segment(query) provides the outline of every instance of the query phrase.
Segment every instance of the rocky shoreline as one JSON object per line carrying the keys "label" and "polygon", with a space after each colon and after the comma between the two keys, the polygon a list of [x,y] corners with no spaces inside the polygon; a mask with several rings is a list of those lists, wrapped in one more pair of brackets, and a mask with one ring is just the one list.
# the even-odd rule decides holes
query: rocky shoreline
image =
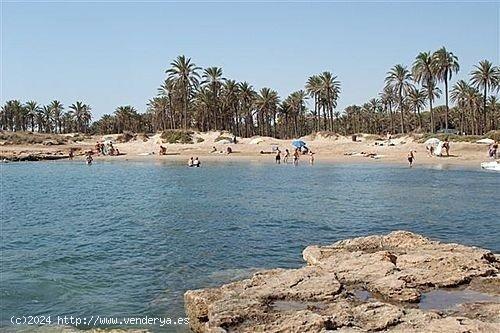
{"label": "rocky shoreline", "polygon": [[[228,284],[215,288],[187,291],[184,296],[186,310],[192,330],[197,333],[248,332],[329,332],[500,332],[500,259],[488,250],[456,244],[441,243],[410,232],[396,231],[387,235],[362,237],[340,241],[328,246],[309,246],[302,252],[307,265],[298,269],[276,269],[259,272],[248,279]],[[423,306],[432,291],[443,291],[441,298],[451,297],[452,306],[430,309]],[[460,299],[461,294],[474,296],[464,301]],[[451,300],[442,299],[443,304]]]}

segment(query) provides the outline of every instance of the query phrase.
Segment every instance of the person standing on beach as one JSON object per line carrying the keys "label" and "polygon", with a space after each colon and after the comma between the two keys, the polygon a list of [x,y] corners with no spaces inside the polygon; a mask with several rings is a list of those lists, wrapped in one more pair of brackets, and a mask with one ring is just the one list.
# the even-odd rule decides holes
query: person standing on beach
{"label": "person standing on beach", "polygon": [[490,145],[489,150],[489,157],[492,158],[496,159],[497,157],[498,146],[498,142],[496,141],[495,141]]}
{"label": "person standing on beach", "polygon": [[275,158],[276,164],[280,164],[281,160],[281,153],[279,149],[277,149],[277,152]]}
{"label": "person standing on beach", "polygon": [[450,144],[448,140],[448,138],[445,138],[444,142],[442,146],[443,150],[444,148],[446,152],[446,156],[449,156]]}
{"label": "person standing on beach", "polygon": [[414,152],[415,151],[411,150],[408,153],[407,157],[409,164],[410,168],[412,167],[414,160],[415,162],[415,157]]}

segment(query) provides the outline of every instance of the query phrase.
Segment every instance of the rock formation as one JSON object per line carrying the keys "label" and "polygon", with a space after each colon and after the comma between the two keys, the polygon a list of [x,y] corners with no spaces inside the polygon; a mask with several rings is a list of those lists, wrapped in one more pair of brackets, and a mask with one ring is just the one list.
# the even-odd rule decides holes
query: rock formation
{"label": "rock formation", "polygon": [[[371,236],[340,241],[328,246],[309,246],[302,252],[307,265],[298,269],[274,269],[257,273],[248,279],[224,285],[220,287],[189,291],[185,292],[185,306],[192,330],[197,333],[250,332],[276,333],[281,332],[431,332],[500,332],[500,263],[495,255],[487,250],[455,244],[444,244],[406,231],[396,231],[384,236]],[[475,290],[488,293],[488,301],[477,302],[473,300],[449,309],[427,310],[420,309],[419,305],[425,292],[439,288],[453,288],[449,290]]]}

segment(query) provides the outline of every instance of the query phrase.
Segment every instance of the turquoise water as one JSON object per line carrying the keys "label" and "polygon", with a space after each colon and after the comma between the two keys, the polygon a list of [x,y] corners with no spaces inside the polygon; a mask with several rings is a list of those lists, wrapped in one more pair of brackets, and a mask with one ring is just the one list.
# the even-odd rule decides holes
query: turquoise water
{"label": "turquoise water", "polygon": [[[100,162],[88,167],[80,162],[41,162],[37,163],[13,163],[2,165],[2,223],[1,326],[8,327],[10,316],[40,314],[86,316],[184,316],[182,295],[185,290],[213,286],[245,276],[255,269],[277,267],[297,267],[302,265],[301,252],[308,244],[326,244],[345,238],[405,229],[443,240],[475,245],[500,252],[499,174],[468,169],[442,170],[399,166],[323,165],[293,167],[253,163],[207,163],[201,168],[187,168],[180,164],[152,162]],[[178,328],[153,328],[159,331],[183,331]]]}

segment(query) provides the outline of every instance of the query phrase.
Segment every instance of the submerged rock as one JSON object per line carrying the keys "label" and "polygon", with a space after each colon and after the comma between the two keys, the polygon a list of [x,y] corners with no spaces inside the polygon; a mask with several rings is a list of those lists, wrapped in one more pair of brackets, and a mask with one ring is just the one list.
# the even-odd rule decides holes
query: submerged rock
{"label": "submerged rock", "polygon": [[[418,309],[413,303],[418,303],[423,292],[442,287],[467,287],[498,295],[500,264],[497,257],[487,250],[455,244],[440,243],[410,232],[396,231],[387,235],[363,237],[340,241],[328,246],[309,246],[303,252],[303,256],[308,265],[298,269],[275,269],[256,273],[253,277],[214,288],[189,291],[185,292],[185,305],[191,328],[196,332],[337,332],[487,332],[500,331],[500,304],[491,301],[486,304],[479,302],[461,305],[460,309],[447,313],[440,311]],[[366,297],[357,297],[361,290]]]}

